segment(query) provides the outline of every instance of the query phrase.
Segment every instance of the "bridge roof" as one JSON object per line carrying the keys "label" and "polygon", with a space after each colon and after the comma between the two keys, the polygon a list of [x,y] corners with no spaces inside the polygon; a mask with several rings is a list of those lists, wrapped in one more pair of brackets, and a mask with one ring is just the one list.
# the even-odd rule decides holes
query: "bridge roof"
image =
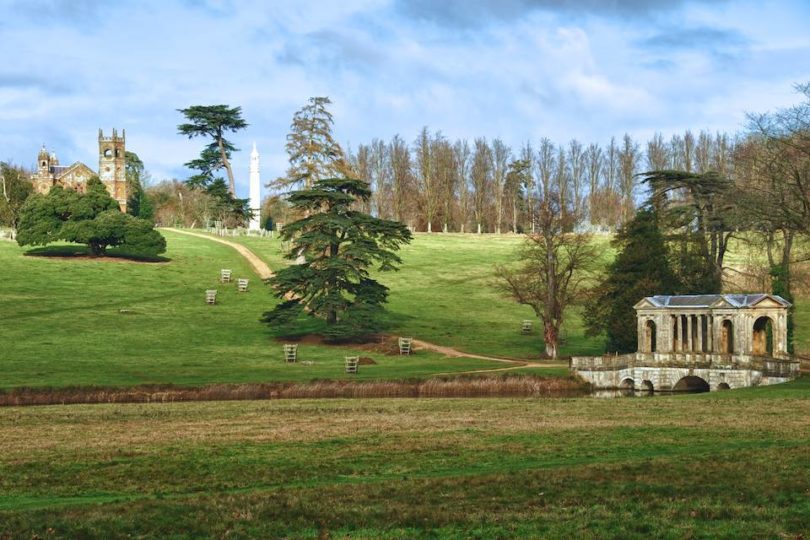
{"label": "bridge roof", "polygon": [[635,306],[636,309],[647,308],[709,308],[716,307],[749,308],[755,307],[763,301],[768,299],[780,306],[786,308],[792,305],[780,296],[764,293],[754,294],[718,294],[696,295],[659,295],[646,297]]}

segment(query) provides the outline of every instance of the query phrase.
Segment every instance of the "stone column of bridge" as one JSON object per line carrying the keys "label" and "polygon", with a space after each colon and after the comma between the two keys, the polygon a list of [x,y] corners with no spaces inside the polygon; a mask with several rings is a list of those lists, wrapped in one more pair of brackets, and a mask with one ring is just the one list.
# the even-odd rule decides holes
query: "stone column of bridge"
{"label": "stone column of bridge", "polygon": [[673,342],[673,351],[678,352],[682,350],[682,340],[681,321],[681,317],[678,313],[678,315],[674,315],[675,319],[675,332],[676,338]]}
{"label": "stone column of bridge", "polygon": [[686,317],[687,317],[687,338],[686,343],[687,347],[686,350],[691,353],[694,349],[693,344],[693,314],[689,313]]}
{"label": "stone column of bridge", "polygon": [[708,342],[707,347],[707,352],[711,353],[714,352],[714,341],[713,337],[714,329],[714,317],[711,315],[707,315],[707,338]]}
{"label": "stone column of bridge", "polygon": [[697,352],[702,353],[703,351],[703,337],[704,319],[704,315],[698,313],[697,320],[697,324],[698,328],[697,335]]}

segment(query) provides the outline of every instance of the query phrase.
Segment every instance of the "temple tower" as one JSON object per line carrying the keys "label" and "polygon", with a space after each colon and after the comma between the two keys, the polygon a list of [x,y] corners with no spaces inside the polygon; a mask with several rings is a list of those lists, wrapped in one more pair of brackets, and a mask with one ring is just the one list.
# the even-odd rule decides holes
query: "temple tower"
{"label": "temple tower", "polygon": [[122,131],[120,136],[114,127],[111,137],[105,137],[103,131],[99,128],[99,177],[112,197],[118,201],[121,211],[125,212],[128,199],[125,166],[125,130]]}
{"label": "temple tower", "polygon": [[249,179],[249,206],[253,214],[249,223],[249,230],[255,230],[257,231],[261,229],[260,217],[261,205],[261,187],[259,165],[259,155],[254,141],[250,156]]}

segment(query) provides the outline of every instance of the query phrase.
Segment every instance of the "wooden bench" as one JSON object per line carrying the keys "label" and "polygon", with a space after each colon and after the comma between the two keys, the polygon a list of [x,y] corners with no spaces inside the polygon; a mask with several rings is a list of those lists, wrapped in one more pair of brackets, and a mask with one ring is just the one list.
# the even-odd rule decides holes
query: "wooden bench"
{"label": "wooden bench", "polygon": [[291,362],[293,363],[297,361],[297,352],[298,344],[284,344],[283,349],[284,349],[285,361],[289,363]]}
{"label": "wooden bench", "polygon": [[229,283],[231,280],[232,270],[230,269],[221,269],[220,274],[220,282],[223,283]]}
{"label": "wooden bench", "polygon": [[412,338],[400,337],[398,341],[400,355],[410,355],[412,348]]}
{"label": "wooden bench", "polygon": [[206,295],[206,303],[209,304],[216,304],[217,290],[207,290],[205,291]]}
{"label": "wooden bench", "polygon": [[346,356],[345,359],[345,373],[355,374],[358,372],[359,360],[359,356]]}
{"label": "wooden bench", "polygon": [[237,281],[237,288],[238,292],[247,292],[249,280],[244,278],[239,278]]}
{"label": "wooden bench", "polygon": [[533,321],[529,320],[524,320],[522,321],[521,332],[523,334],[527,334],[531,333],[533,324]]}

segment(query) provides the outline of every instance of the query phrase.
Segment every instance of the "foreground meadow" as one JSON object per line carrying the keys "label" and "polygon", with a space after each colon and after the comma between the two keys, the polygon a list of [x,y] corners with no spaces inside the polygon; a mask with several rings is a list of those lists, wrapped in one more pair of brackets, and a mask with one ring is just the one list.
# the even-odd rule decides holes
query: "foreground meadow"
{"label": "foreground meadow", "polygon": [[443,399],[306,400],[132,405],[59,406],[0,409],[0,538],[167,536],[176,537],[271,537],[458,538],[462,537],[801,538],[810,534],[810,381],[801,380],[781,386],[698,395],[626,399]]}

